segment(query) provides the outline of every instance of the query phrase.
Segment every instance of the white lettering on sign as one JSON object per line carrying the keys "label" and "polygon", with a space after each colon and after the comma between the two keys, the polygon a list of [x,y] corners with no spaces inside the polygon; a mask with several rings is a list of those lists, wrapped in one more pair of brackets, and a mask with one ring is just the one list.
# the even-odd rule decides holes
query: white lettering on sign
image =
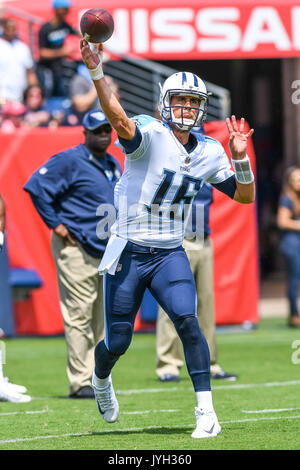
{"label": "white lettering on sign", "polygon": [[114,20],[114,32],[112,36],[105,44],[108,50],[117,54],[125,54],[129,52],[130,48],[130,38],[129,15],[129,11],[126,9],[116,9],[113,16]]}
{"label": "white lettering on sign", "polygon": [[292,47],[284,26],[276,9],[269,7],[258,7],[253,9],[247,25],[242,43],[242,50],[247,51],[252,51],[256,49],[259,44],[273,43],[278,50],[288,50]]}
{"label": "white lettering on sign", "polygon": [[169,54],[180,56],[184,58],[196,58],[199,53],[208,58],[212,54],[219,54],[222,59],[222,53],[232,53],[232,58],[238,55],[255,57],[255,53],[258,48],[260,56],[264,45],[267,52],[266,57],[280,56],[280,52],[300,50],[300,5],[289,9],[290,19],[285,15],[280,15],[287,7],[258,6],[246,11],[241,8],[235,7],[194,8],[190,7],[174,8],[159,8],[152,10],[146,8],[118,8],[113,11],[115,26],[114,34],[105,45],[108,51],[122,55],[130,53],[153,57]]}
{"label": "white lettering on sign", "polygon": [[[181,8],[173,9],[159,9],[153,12],[151,16],[151,29],[154,34],[163,38],[159,39],[152,39],[152,50],[157,53],[174,52],[189,52],[195,47],[196,33],[193,25],[185,23],[193,21],[194,17],[194,10],[190,8]],[[164,39],[163,37],[168,37],[168,39]]]}
{"label": "white lettering on sign", "polygon": [[150,43],[149,38],[148,17],[148,13],[147,9],[135,9],[132,13],[132,36],[133,40],[132,43],[133,47],[133,51],[140,54],[148,52]]}
{"label": "white lettering on sign", "polygon": [[229,23],[229,21],[237,21],[240,16],[240,12],[238,8],[206,8],[199,11],[196,17],[196,24],[199,34],[205,36],[218,36],[213,38],[202,38],[198,40],[198,51],[232,51],[238,48],[240,42],[241,36],[240,28],[237,24]]}
{"label": "white lettering on sign", "polygon": [[294,48],[299,50],[300,48],[300,7],[295,7],[291,9],[292,23],[292,32],[293,42]]}

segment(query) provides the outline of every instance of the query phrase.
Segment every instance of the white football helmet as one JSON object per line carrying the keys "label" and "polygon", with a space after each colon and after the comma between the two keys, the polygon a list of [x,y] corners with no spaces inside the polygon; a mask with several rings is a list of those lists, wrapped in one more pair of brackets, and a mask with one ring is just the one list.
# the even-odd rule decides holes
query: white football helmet
{"label": "white football helmet", "polygon": [[[206,119],[208,94],[204,82],[195,74],[188,72],[178,72],[173,74],[165,80],[163,87],[159,82],[160,90],[160,99],[158,107],[162,120],[170,124],[175,124],[180,130],[189,130],[193,127],[201,127],[205,120]],[[174,116],[173,107],[171,104],[171,99],[172,95],[177,95],[192,96],[198,98],[200,101],[200,106],[196,108],[197,112],[197,115],[195,119],[191,119],[183,118],[183,106],[176,106],[176,108],[181,107],[181,117],[177,118]]]}

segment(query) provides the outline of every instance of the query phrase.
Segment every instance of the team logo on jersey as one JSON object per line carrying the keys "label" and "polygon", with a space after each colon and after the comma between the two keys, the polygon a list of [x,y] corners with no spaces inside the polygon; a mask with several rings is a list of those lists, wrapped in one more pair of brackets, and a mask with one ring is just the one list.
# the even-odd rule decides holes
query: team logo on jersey
{"label": "team logo on jersey", "polygon": [[180,171],[183,171],[190,172],[190,168],[185,166],[180,166]]}

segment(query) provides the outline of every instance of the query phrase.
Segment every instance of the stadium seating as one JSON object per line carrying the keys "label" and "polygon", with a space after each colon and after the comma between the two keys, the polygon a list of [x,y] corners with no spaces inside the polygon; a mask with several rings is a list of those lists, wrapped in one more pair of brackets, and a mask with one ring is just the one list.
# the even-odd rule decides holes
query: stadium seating
{"label": "stadium seating", "polygon": [[18,301],[27,299],[30,295],[31,291],[38,288],[42,286],[42,281],[38,273],[34,270],[27,269],[23,268],[10,268],[9,277],[9,282],[12,289],[12,297],[14,301]]}

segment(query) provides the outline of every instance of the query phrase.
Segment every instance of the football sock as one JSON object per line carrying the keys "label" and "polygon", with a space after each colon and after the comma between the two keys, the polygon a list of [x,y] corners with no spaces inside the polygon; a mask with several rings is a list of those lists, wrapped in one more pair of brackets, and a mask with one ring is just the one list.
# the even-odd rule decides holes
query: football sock
{"label": "football sock", "polygon": [[197,407],[207,411],[214,411],[212,399],[212,395],[211,391],[202,391],[200,392],[196,392],[197,403]]}
{"label": "football sock", "polygon": [[192,316],[177,319],[174,323],[177,332],[182,342],[184,351],[187,368],[193,384],[195,392],[206,391],[211,391],[210,380],[210,356],[208,346],[205,338],[199,326],[198,319]]}
{"label": "football sock", "polygon": [[103,387],[107,386],[109,382],[109,376],[105,378],[98,378],[97,375],[96,375],[93,380],[95,385],[100,388]]}

